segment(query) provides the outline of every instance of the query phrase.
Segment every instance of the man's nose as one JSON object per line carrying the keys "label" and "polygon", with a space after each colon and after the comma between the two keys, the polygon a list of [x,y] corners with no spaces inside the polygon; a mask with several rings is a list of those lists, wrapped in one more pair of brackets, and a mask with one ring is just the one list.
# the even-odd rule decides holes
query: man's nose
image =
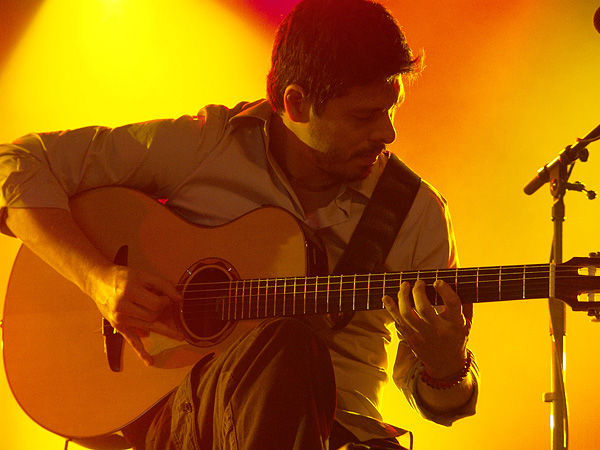
{"label": "man's nose", "polygon": [[381,116],[377,122],[373,131],[372,140],[378,142],[386,144],[391,144],[395,139],[396,135],[396,131],[393,124],[393,117],[386,112],[382,112]]}

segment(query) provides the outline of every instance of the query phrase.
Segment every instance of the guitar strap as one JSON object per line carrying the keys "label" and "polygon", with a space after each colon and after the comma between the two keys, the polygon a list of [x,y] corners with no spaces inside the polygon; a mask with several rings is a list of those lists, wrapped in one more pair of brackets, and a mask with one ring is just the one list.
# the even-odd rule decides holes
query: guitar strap
{"label": "guitar strap", "polygon": [[[332,275],[339,275],[363,273],[375,273],[380,272],[395,239],[414,201],[420,186],[421,178],[392,153],[388,153],[389,159],[357,226],[343,254],[334,269]],[[345,313],[333,326],[334,330],[341,329],[351,320],[353,313]]]}

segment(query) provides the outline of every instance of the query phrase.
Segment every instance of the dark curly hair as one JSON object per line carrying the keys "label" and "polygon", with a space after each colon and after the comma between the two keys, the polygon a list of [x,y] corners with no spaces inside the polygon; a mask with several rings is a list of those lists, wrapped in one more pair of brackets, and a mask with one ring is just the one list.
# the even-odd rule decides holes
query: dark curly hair
{"label": "dark curly hair", "polygon": [[420,59],[414,57],[398,24],[389,11],[380,4],[367,0],[304,0],[297,4],[292,11],[282,22],[277,32],[272,53],[272,66],[267,78],[267,96],[274,110],[282,112],[284,91],[288,85],[297,84],[303,87],[317,114],[321,114],[326,100],[341,96],[351,87],[368,84],[380,80],[386,80],[401,74],[412,74],[417,73]]}

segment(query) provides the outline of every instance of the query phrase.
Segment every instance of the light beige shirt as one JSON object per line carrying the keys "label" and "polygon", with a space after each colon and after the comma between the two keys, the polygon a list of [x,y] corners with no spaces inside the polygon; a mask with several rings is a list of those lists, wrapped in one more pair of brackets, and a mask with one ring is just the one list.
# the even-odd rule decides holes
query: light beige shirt
{"label": "light beige shirt", "polygon": [[[204,226],[221,225],[263,205],[274,205],[284,208],[314,229],[326,247],[331,270],[342,253],[387,162],[387,158],[381,155],[367,179],[342,187],[333,202],[307,217],[288,180],[269,152],[269,124],[272,114],[271,106],[263,100],[252,103],[241,103],[232,109],[214,105],[207,106],[196,116],[184,116],[175,120],[159,120],[115,128],[91,127],[68,131],[28,135],[9,145],[0,146],[0,207],[48,207],[68,209],[68,197],[82,191],[108,185],[120,185],[138,189],[158,198],[167,199],[167,206],[189,221]],[[391,316],[383,311],[357,312],[342,332],[334,332],[326,327],[319,328],[330,349],[338,391],[337,419],[360,439],[364,440],[386,434],[371,421],[359,418],[353,413],[381,420],[379,408],[383,388],[387,381],[387,352],[393,329]],[[454,267],[458,264],[451,223],[446,203],[439,193],[426,182],[422,182],[416,198],[385,263],[386,272]],[[452,415],[438,416],[423,408],[414,394],[420,363],[409,348],[401,342],[395,360],[393,378],[413,406],[426,418],[445,425],[475,412],[477,386],[470,402]]]}

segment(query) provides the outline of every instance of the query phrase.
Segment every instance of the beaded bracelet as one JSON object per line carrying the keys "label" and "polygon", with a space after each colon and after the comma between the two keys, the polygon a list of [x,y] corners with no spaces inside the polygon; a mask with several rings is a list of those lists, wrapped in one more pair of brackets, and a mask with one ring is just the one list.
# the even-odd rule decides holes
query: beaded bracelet
{"label": "beaded bracelet", "polygon": [[425,383],[432,388],[440,390],[444,390],[458,385],[465,379],[468,374],[472,364],[473,359],[473,355],[471,351],[467,349],[467,354],[465,362],[461,371],[451,378],[440,380],[434,378],[429,375],[423,367],[421,374],[421,380]]}

